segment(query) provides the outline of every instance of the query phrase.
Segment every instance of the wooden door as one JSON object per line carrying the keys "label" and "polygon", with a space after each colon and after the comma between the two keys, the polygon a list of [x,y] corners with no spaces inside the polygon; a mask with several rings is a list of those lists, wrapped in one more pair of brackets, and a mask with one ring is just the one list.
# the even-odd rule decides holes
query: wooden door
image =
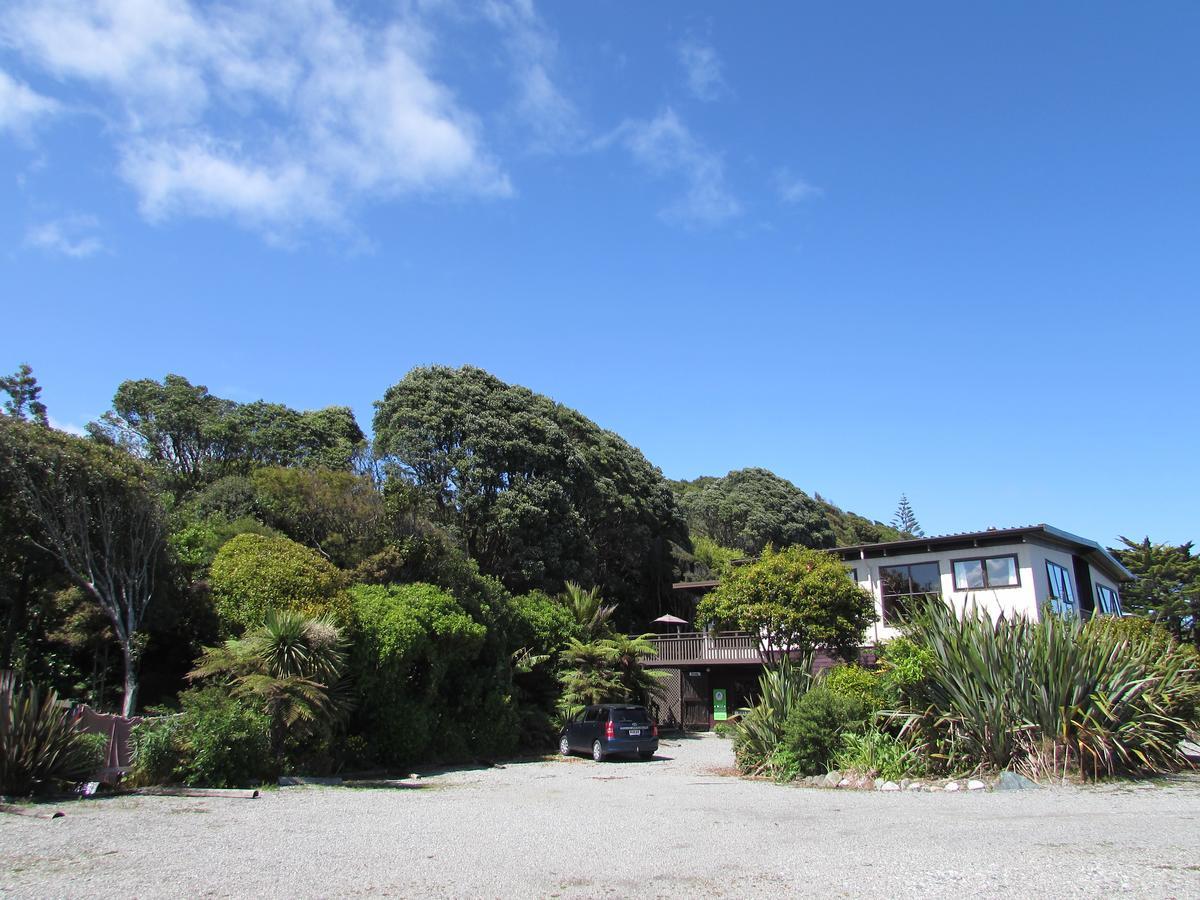
{"label": "wooden door", "polygon": [[711,700],[709,692],[709,674],[703,670],[685,670],[683,672],[682,724],[685,729],[700,730],[709,730],[711,726]]}

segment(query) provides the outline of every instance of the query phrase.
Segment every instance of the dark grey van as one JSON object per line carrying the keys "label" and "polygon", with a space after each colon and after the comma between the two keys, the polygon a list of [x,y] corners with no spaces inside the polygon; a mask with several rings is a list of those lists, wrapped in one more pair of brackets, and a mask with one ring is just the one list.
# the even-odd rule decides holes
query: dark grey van
{"label": "dark grey van", "polygon": [[586,707],[563,728],[560,734],[559,749],[563,757],[575,752],[589,752],[598,763],[613,754],[636,754],[643,759],[650,759],[658,749],[658,727],[643,706],[624,704],[605,704]]}

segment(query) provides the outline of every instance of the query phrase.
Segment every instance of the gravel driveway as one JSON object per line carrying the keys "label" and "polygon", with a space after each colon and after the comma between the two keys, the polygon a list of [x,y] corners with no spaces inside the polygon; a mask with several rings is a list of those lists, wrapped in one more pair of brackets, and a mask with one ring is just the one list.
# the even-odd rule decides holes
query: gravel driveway
{"label": "gravel driveway", "polygon": [[0,814],[0,894],[7,896],[433,896],[768,896],[1090,896],[1126,892],[1155,897],[1200,897],[1200,780],[1183,778],[1164,785],[964,794],[889,794],[776,786],[721,775],[733,763],[728,741],[705,737],[664,742],[655,761],[594,763],[585,759],[554,759],[430,775],[411,788],[280,788],[256,800],[126,797],[66,804],[67,817],[51,821]]}

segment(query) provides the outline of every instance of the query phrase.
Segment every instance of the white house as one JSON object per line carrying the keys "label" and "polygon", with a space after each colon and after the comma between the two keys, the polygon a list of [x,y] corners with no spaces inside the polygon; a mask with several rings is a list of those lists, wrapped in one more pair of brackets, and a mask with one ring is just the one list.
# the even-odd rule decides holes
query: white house
{"label": "white house", "polygon": [[1134,576],[1098,543],[1044,524],[836,548],[858,583],[874,595],[879,620],[874,627],[875,642],[896,636],[895,622],[912,598],[937,594],[960,610],[973,604],[994,616],[1019,614],[1036,618],[1044,607],[1085,616],[1121,613],[1119,585],[1134,580]]}

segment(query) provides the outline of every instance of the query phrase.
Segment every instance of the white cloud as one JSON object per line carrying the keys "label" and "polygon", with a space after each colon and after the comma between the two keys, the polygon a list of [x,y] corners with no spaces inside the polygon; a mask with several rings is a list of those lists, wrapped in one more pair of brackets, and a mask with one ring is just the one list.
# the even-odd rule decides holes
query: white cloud
{"label": "white cloud", "polygon": [[20,135],[26,134],[40,120],[59,111],[59,104],[51,98],[42,95],[0,70],[0,134],[6,131]]}
{"label": "white cloud", "polygon": [[796,204],[820,195],[822,193],[821,189],[812,185],[800,177],[795,175],[786,168],[781,168],[776,170],[773,176],[773,182],[777,195],[781,202],[789,204]]}
{"label": "white cloud", "polygon": [[557,41],[538,16],[530,0],[487,0],[483,7],[484,17],[502,32],[510,61],[510,68],[516,91],[515,109],[532,131],[534,147],[539,150],[556,150],[568,148],[577,143],[582,130],[577,109],[558,88],[551,74],[557,58]]}
{"label": "white cloud", "polygon": [[741,205],[725,184],[724,165],[721,156],[708,148],[694,136],[673,110],[668,108],[652,120],[627,120],[601,142],[601,147],[615,141],[627,149],[637,162],[656,175],[681,177],[687,186],[684,195],[660,212],[665,220],[690,226],[714,227],[741,213]]}
{"label": "white cloud", "polygon": [[385,22],[359,23],[333,0],[268,0],[203,4],[186,0],[45,0],[19,3],[0,18],[0,35],[29,61],[61,79],[81,82],[102,98],[120,159],[120,174],[136,191],[143,214],[152,220],[191,215],[229,217],[272,235],[309,223],[339,223],[357,203],[437,192],[490,197],[511,195],[509,179],[485,149],[477,120],[433,74],[432,39],[412,11]]}
{"label": "white cloud", "polygon": [[708,101],[716,100],[726,93],[728,89],[723,76],[722,63],[716,51],[710,44],[692,36],[680,42],[676,47],[678,59],[684,71],[685,80],[690,91],[697,99]]}
{"label": "white cloud", "polygon": [[24,242],[26,246],[34,248],[53,254],[58,254],[77,259],[81,259],[92,256],[104,249],[103,240],[95,233],[99,223],[94,216],[78,215],[66,217],[32,226],[26,232]]}

